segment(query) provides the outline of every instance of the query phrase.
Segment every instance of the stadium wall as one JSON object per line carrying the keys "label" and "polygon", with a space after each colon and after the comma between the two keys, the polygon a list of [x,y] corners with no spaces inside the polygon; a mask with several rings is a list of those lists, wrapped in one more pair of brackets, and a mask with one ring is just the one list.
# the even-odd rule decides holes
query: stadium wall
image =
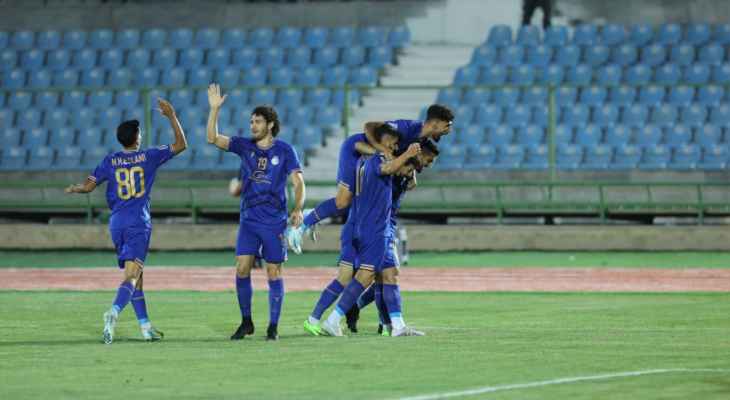
{"label": "stadium wall", "polygon": [[[500,226],[478,225],[409,225],[408,230],[408,246],[413,251],[487,251],[492,250],[599,251],[613,250],[642,251],[730,251],[730,230],[721,226],[684,226],[680,227],[620,226]],[[103,250],[113,250],[106,225],[67,225],[5,224],[0,226],[0,249],[21,249],[36,250],[53,249],[84,250],[88,249]],[[229,250],[234,248],[238,225],[207,225],[171,224],[154,226],[151,244],[151,250]],[[306,241],[306,249],[314,251],[339,251],[339,225],[328,225],[320,229],[320,240],[316,243]]]}

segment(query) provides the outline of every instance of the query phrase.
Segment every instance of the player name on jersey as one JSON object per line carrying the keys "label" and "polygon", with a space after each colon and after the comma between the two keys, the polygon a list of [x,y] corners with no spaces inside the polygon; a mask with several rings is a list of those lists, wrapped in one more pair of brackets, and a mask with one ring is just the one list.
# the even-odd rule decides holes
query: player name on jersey
{"label": "player name on jersey", "polygon": [[144,153],[135,154],[130,157],[115,157],[111,158],[111,164],[115,167],[141,163],[146,161],[146,157]]}

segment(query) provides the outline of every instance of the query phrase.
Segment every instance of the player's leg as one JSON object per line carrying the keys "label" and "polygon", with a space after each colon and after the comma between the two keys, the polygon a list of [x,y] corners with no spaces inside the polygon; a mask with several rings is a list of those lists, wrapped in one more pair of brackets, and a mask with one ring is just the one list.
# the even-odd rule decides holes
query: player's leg
{"label": "player's leg", "polygon": [[391,336],[395,337],[402,336],[423,336],[424,333],[411,328],[406,325],[402,313],[402,302],[398,282],[398,276],[399,272],[398,268],[392,267],[383,270],[383,296],[390,320],[392,324],[392,331]]}
{"label": "player's leg", "polygon": [[379,320],[380,320],[378,331],[379,334],[383,334],[385,336],[389,336],[391,331],[391,322],[388,314],[387,307],[384,300],[383,293],[383,285],[382,274],[376,278],[376,281],[373,286],[375,287],[375,299],[376,305],[378,309]]}
{"label": "player's leg", "polygon": [[354,306],[347,312],[346,317],[346,323],[349,330],[354,333],[358,333],[357,324],[359,319],[360,311],[366,307],[370,304],[375,300],[375,283],[366,288],[366,289],[358,299],[355,306]]}
{"label": "player's leg", "polygon": [[[143,338],[148,341],[156,341],[160,340],[165,336],[162,332],[153,327],[150,321],[147,310],[145,296],[143,289],[143,269],[141,270],[132,295],[131,303],[136,315],[141,331]],[[143,266],[149,247],[151,232],[149,229],[129,229],[125,231],[125,245],[128,250],[128,255],[136,261],[139,265]]]}
{"label": "player's leg", "polygon": [[258,237],[246,223],[242,222],[240,223],[236,247],[236,279],[235,283],[238,303],[241,315],[241,323],[237,329],[231,337],[231,340],[239,340],[254,333],[254,325],[252,319],[251,305],[253,292],[250,274],[254,264],[256,255],[259,253],[260,241]]}
{"label": "player's leg", "polygon": [[284,224],[276,229],[258,227],[255,229],[262,242],[262,253],[263,257],[266,262],[266,268],[269,290],[269,310],[270,316],[267,331],[267,340],[278,340],[278,325],[284,298],[284,282],[282,274],[282,264],[287,260],[287,246],[286,242],[283,238],[283,233],[287,225]]}
{"label": "player's leg", "polygon": [[321,334],[320,320],[324,312],[337,300],[344,289],[350,282],[354,275],[354,268],[351,262],[344,261],[344,257],[339,264],[337,277],[331,281],[328,285],[322,292],[316,304],[314,309],[304,324],[305,331],[316,336]]}
{"label": "player's leg", "polygon": [[339,301],[334,309],[322,325],[322,329],[328,334],[332,336],[343,336],[340,324],[342,318],[350,308],[354,306],[357,299],[360,296],[367,286],[371,285],[375,276],[375,268],[373,265],[361,264],[358,269],[353,280],[345,288]]}
{"label": "player's leg", "polygon": [[111,236],[116,249],[119,269],[123,269],[124,277],[118,288],[115,298],[110,308],[103,316],[104,323],[103,336],[104,343],[109,344],[113,342],[115,326],[120,314],[130,301],[134,292],[135,285],[141,274],[142,269],[142,265],[135,262],[133,257],[130,255],[131,251],[126,242],[125,230],[110,230]]}

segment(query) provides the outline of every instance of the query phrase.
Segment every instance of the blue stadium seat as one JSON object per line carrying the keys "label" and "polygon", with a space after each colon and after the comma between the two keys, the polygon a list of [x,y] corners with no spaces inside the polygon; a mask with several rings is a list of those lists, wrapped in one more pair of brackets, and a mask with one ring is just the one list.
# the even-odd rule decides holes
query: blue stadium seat
{"label": "blue stadium seat", "polygon": [[348,69],[341,65],[337,65],[327,69],[324,73],[324,77],[323,82],[324,85],[335,85],[339,86],[345,84],[347,81],[348,73]]}
{"label": "blue stadium seat", "polygon": [[566,125],[576,126],[588,124],[589,114],[589,108],[582,104],[575,104],[572,106],[567,106],[563,108],[562,115],[562,123]]}
{"label": "blue stadium seat", "polygon": [[[529,88],[523,89],[522,94],[522,100],[525,104],[530,105],[540,105],[547,104],[548,98],[548,93],[546,88],[537,86],[534,86]],[[475,89],[469,91],[466,93],[470,93],[475,91]],[[479,102],[472,102],[472,104],[476,104]],[[486,101],[487,99],[483,100]]]}
{"label": "blue stadium seat", "polygon": [[179,66],[188,69],[194,69],[199,67],[202,65],[204,56],[204,51],[199,48],[189,48],[187,49],[181,50],[180,57]]}
{"label": "blue stadium seat", "polygon": [[195,152],[192,148],[177,155],[165,164],[165,168],[172,170],[187,170],[192,168],[193,164],[193,157]]}
{"label": "blue stadium seat", "polygon": [[711,145],[703,147],[702,152],[702,157],[701,162],[697,164],[697,168],[704,170],[722,170],[728,167],[728,147],[725,145]]}
{"label": "blue stadium seat", "polygon": [[287,51],[287,65],[291,67],[304,67],[309,66],[311,57],[311,52],[309,48],[303,47],[299,47],[297,48],[292,48]]}
{"label": "blue stadium seat", "polygon": [[0,169],[7,170],[19,170],[24,169],[25,165],[26,165],[27,151],[26,149],[18,147],[9,147],[0,149],[2,152],[2,157],[0,161]]}
{"label": "blue stadium seat", "polygon": [[724,60],[725,56],[725,52],[723,47],[715,43],[710,43],[700,49],[698,58],[700,62],[711,65],[720,65]]}
{"label": "blue stadium seat", "polygon": [[684,144],[690,143],[692,136],[690,129],[684,125],[680,124],[676,124],[674,125],[665,127],[664,136],[664,144],[672,146],[678,146]]}
{"label": "blue stadium seat", "polygon": [[623,108],[620,119],[620,123],[631,126],[640,126],[645,124],[648,119],[648,111],[646,106],[637,103]]}
{"label": "blue stadium seat", "polygon": [[156,68],[152,67],[148,67],[140,70],[136,70],[133,76],[133,85],[137,87],[148,87],[157,86],[159,82],[159,72]]}
{"label": "blue stadium seat", "polygon": [[693,142],[700,145],[707,146],[720,144],[722,137],[722,131],[720,127],[715,125],[709,124],[708,124],[694,128],[694,138]]}
{"label": "blue stadium seat", "polygon": [[72,58],[72,66],[79,69],[84,70],[88,70],[93,68],[96,66],[97,56],[97,50],[85,48],[74,52]]}
{"label": "blue stadium seat", "polygon": [[680,81],[682,73],[680,67],[675,64],[668,63],[657,68],[655,74],[654,81],[660,84],[675,85]]}
{"label": "blue stadium seat", "polygon": [[291,126],[304,126],[309,124],[313,121],[314,113],[307,107],[298,107],[289,111],[286,120],[287,124]]}
{"label": "blue stadium seat", "polygon": [[51,147],[41,146],[30,149],[28,161],[28,169],[35,170],[45,170],[49,169],[53,165],[55,156],[55,152]]}
{"label": "blue stadium seat", "polygon": [[615,104],[607,103],[593,108],[591,122],[600,126],[607,126],[612,125],[618,122],[619,112],[618,108]]}
{"label": "blue stadium seat", "polygon": [[497,61],[501,64],[509,66],[516,66],[522,64],[524,56],[524,48],[520,45],[515,44],[502,47],[498,50],[498,54]]}
{"label": "blue stadium seat", "polygon": [[545,131],[543,127],[535,125],[527,125],[522,127],[517,130],[516,141],[518,144],[529,145],[536,145],[540,144],[545,143]]}
{"label": "blue stadium seat", "polygon": [[[103,144],[103,131],[98,128],[91,128],[87,129],[83,129],[79,130],[77,142],[79,147],[87,149],[87,154],[90,149],[98,148],[98,147]],[[93,163],[99,163],[102,159],[96,159]]]}
{"label": "blue stadium seat", "polygon": [[324,27],[310,27],[305,29],[304,36],[304,44],[308,47],[314,49],[323,48],[327,44],[327,40],[329,32],[328,28]]}
{"label": "blue stadium seat", "polygon": [[253,30],[249,34],[249,38],[248,43],[252,44],[256,48],[263,49],[273,46],[274,32],[271,28],[258,28]]}
{"label": "blue stadium seat", "polygon": [[68,30],[63,35],[63,48],[70,50],[78,50],[82,49],[86,46],[87,32],[80,30]]}
{"label": "blue stadium seat", "polygon": [[638,166],[640,169],[647,170],[661,170],[666,169],[671,159],[671,150],[667,146],[659,145],[644,147],[643,156]]}
{"label": "blue stadium seat", "polygon": [[262,66],[269,68],[276,68],[282,66],[284,63],[284,52],[282,48],[276,47],[270,47],[265,49],[261,49],[261,56],[259,62]]}
{"label": "blue stadium seat", "polygon": [[86,170],[90,170],[96,167],[104,158],[108,153],[109,155],[109,150],[103,147],[96,146],[92,148],[86,148],[83,153],[82,160],[82,168]]}
{"label": "blue stadium seat", "polygon": [[591,86],[587,87],[581,87],[579,97],[579,102],[591,106],[596,106],[604,103],[607,96],[607,91],[605,88],[598,86]]}
{"label": "blue stadium seat", "polygon": [[[458,88],[449,87],[442,89],[438,92],[436,102],[440,104],[444,104],[449,106],[453,108],[457,106],[461,103],[462,91]],[[472,104],[472,102],[464,100],[466,104]],[[481,101],[477,101],[477,103],[481,103]],[[481,90],[484,91],[484,89]]]}
{"label": "blue stadium seat", "polygon": [[536,46],[541,43],[540,30],[536,26],[528,25],[524,25],[519,28],[517,32],[516,43],[525,46]]}
{"label": "blue stadium seat", "polygon": [[211,146],[201,146],[196,148],[192,163],[192,167],[196,169],[207,170],[216,169],[220,164],[221,152]]}
{"label": "blue stadium seat", "polygon": [[336,27],[331,30],[329,37],[329,41],[331,46],[346,48],[353,44],[355,35],[353,28],[349,27]]}
{"label": "blue stadium seat", "polygon": [[690,105],[693,101],[694,95],[694,88],[689,86],[683,85],[671,87],[668,99],[671,104],[681,106],[686,106]]}
{"label": "blue stadium seat", "polygon": [[397,49],[405,47],[410,42],[411,38],[411,34],[409,29],[405,26],[397,26],[392,28],[388,34],[387,44],[391,47]]}
{"label": "blue stadium seat", "polygon": [[349,82],[354,85],[361,86],[375,86],[377,83],[377,79],[378,79],[376,70],[370,67],[366,66],[362,66],[353,70],[351,70]]}
{"label": "blue stadium seat", "polygon": [[238,49],[244,47],[246,44],[246,31],[242,29],[236,28],[233,28],[224,30],[222,36],[220,45],[227,49]]}
{"label": "blue stadium seat", "polygon": [[[123,90],[116,93],[114,101],[115,106],[121,109],[130,109],[137,106],[140,100],[139,96],[139,92],[134,90]],[[155,99],[151,99],[154,101]],[[182,104],[179,105],[182,106]]]}
{"label": "blue stadium seat", "polygon": [[566,45],[568,42],[568,29],[564,26],[560,26],[552,25],[545,30],[544,43],[547,45],[554,47],[558,47]]}
{"label": "blue stadium seat", "polygon": [[19,129],[28,130],[39,127],[40,123],[41,113],[37,109],[29,108],[21,111],[18,111],[16,125]]}
{"label": "blue stadium seat", "polygon": [[682,108],[680,114],[680,119],[681,123],[690,126],[699,126],[705,123],[707,116],[707,110],[705,107],[698,104],[692,104],[691,106]]}
{"label": "blue stadium seat", "polygon": [[[475,113],[475,109],[471,106],[466,104],[462,104],[453,109],[455,116],[455,123],[454,128],[458,130],[462,128],[471,124],[474,119]],[[424,107],[418,119],[425,119],[426,108]]]}
{"label": "blue stadium seat", "polygon": [[632,65],[636,62],[637,58],[637,48],[633,45],[627,44],[626,44],[613,48],[612,53],[610,59],[611,62],[623,67],[626,67]]}
{"label": "blue stadium seat", "polygon": [[552,84],[556,85],[562,83],[564,76],[564,72],[563,68],[559,65],[555,64],[551,64],[539,70],[538,71],[538,82],[545,84]]}
{"label": "blue stadium seat", "polygon": [[217,48],[215,49],[211,49],[207,51],[205,59],[205,65],[212,68],[224,68],[228,66],[230,57],[228,49],[224,48]]}
{"label": "blue stadium seat", "polygon": [[447,170],[452,169],[461,169],[465,161],[466,156],[466,152],[464,146],[458,145],[453,145],[446,148],[442,151],[438,161],[435,165],[438,169],[443,169]]}
{"label": "blue stadium seat", "polygon": [[525,148],[520,145],[505,145],[497,147],[497,157],[493,166],[496,169],[507,169],[511,170],[520,168],[525,157]]}
{"label": "blue stadium seat", "polygon": [[194,40],[195,45],[199,48],[204,49],[208,49],[217,48],[220,36],[220,32],[216,29],[208,28],[203,28],[205,29],[200,29],[195,33]]}
{"label": "blue stadium seat", "polygon": [[463,168],[468,169],[479,169],[488,168],[494,162],[496,155],[496,149],[492,146],[483,144],[475,147],[469,147],[466,157],[466,161],[463,165]]}
{"label": "blue stadium seat", "polygon": [[512,44],[512,30],[509,26],[505,25],[494,25],[490,30],[486,42],[495,46],[507,46]]}
{"label": "blue stadium seat", "polygon": [[287,89],[282,89],[278,91],[277,96],[276,103],[277,107],[295,108],[301,105],[303,100],[304,93],[301,89],[293,88]]}
{"label": "blue stadium seat", "polygon": [[[2,120],[0,120],[0,139],[2,142],[4,148],[11,147],[15,147],[19,145],[22,137],[22,133],[16,129],[12,128],[6,128],[2,126]],[[4,112],[8,110],[0,110],[0,117],[2,119]],[[3,162],[0,158],[0,164]]]}
{"label": "blue stadium seat", "polygon": [[224,88],[228,88],[236,86],[239,84],[240,71],[234,67],[228,67],[224,68],[215,70],[213,81],[219,84]]}
{"label": "blue stadium seat", "polygon": [[659,106],[653,107],[651,108],[650,123],[665,126],[669,126],[674,124],[677,122],[678,114],[676,107],[670,104],[662,104]]}
{"label": "blue stadium seat", "polygon": [[191,70],[188,77],[188,84],[194,86],[206,86],[211,83],[213,79],[213,73],[209,68],[199,67]]}
{"label": "blue stadium seat", "polygon": [[673,46],[672,45],[669,61],[678,65],[685,66],[690,65],[694,62],[695,56],[694,46],[685,43],[677,45]]}
{"label": "blue stadium seat", "polygon": [[8,33],[4,31],[0,31],[0,48],[6,48],[8,45],[9,41],[9,37]]}
{"label": "blue stadium seat", "polygon": [[639,103],[645,105],[649,106],[656,105],[660,103],[664,100],[665,95],[665,91],[664,87],[655,85],[650,85],[641,87],[639,91]]}
{"label": "blue stadium seat", "polygon": [[643,48],[641,52],[640,62],[645,65],[653,67],[660,65],[664,63],[666,59],[666,51],[663,45],[659,44],[653,44]]}
{"label": "blue stadium seat", "polygon": [[112,47],[114,38],[114,31],[107,29],[99,29],[91,32],[89,36],[88,45],[93,49],[107,49]]}
{"label": "blue stadium seat", "polygon": [[592,79],[592,69],[590,66],[583,64],[578,64],[568,70],[567,82],[578,85],[586,85],[590,83]]}
{"label": "blue stadium seat", "polygon": [[128,67],[133,68],[137,70],[145,68],[149,66],[151,57],[148,49],[141,48],[137,48],[128,52],[126,61],[125,65]]}
{"label": "blue stadium seat", "polygon": [[594,146],[586,146],[584,158],[580,168],[588,170],[606,170],[611,163],[613,153],[613,147],[606,145],[596,145]]}
{"label": "blue stadium seat", "polygon": [[[67,109],[72,110],[78,109],[84,107],[86,102],[86,93],[81,91],[73,90],[62,93],[62,106]],[[104,92],[94,91],[90,93],[89,106],[103,108],[108,107],[111,103],[111,92]],[[96,101],[95,97],[103,93],[108,93],[108,103],[103,103],[97,106],[101,102]]]}
{"label": "blue stadium seat", "polygon": [[342,63],[348,66],[358,66],[364,63],[365,59],[365,49],[361,46],[354,46],[343,49],[342,54]]}
{"label": "blue stadium seat", "polygon": [[679,24],[671,23],[661,25],[657,34],[656,42],[660,44],[675,44],[679,43],[682,39],[682,29]]}
{"label": "blue stadium seat", "polygon": [[572,105],[576,102],[577,98],[577,90],[575,87],[563,86],[558,88],[555,94],[555,101],[558,106],[565,106]]}
{"label": "blue stadium seat", "polygon": [[322,132],[320,129],[310,126],[301,126],[297,129],[296,140],[297,144],[303,148],[306,151],[322,147],[323,143],[323,137]]}
{"label": "blue stadium seat", "polygon": [[[56,130],[52,130],[50,133],[49,144],[51,147],[58,148],[63,148],[73,146],[75,139],[76,133],[75,128],[63,127]],[[81,161],[79,156],[79,159],[75,160],[77,168]],[[74,117],[77,114],[73,114]]]}
{"label": "blue stadium seat", "polygon": [[5,89],[22,89],[25,85],[25,80],[26,76],[24,71],[19,69],[12,69],[4,72],[2,82],[2,87]]}
{"label": "blue stadium seat", "polygon": [[153,51],[153,66],[163,70],[167,70],[176,66],[177,52],[172,48],[162,48]]}
{"label": "blue stadium seat", "polygon": [[[546,105],[540,105],[533,107],[533,118],[532,123],[542,126],[548,126],[550,116],[548,108]],[[555,117],[555,121],[559,121],[561,117],[561,108],[556,107],[554,111]]]}
{"label": "blue stadium seat", "polygon": [[520,93],[519,89],[511,87],[503,87],[498,89],[494,90],[493,101],[497,104],[501,106],[511,106],[517,104]]}
{"label": "blue stadium seat", "polygon": [[305,86],[315,86],[320,84],[322,72],[321,68],[311,67],[306,67],[296,72],[295,77],[295,84]]}
{"label": "blue stadium seat", "polygon": [[645,65],[641,64],[637,64],[633,66],[628,68],[625,75],[625,79],[627,83],[635,85],[641,85],[649,83],[651,81],[652,73],[652,69]]}
{"label": "blue stadium seat", "polygon": [[329,89],[321,88],[315,88],[306,90],[304,98],[305,103],[310,106],[322,107],[330,104],[332,95],[331,91]]}
{"label": "blue stadium seat", "polygon": [[192,47],[193,43],[193,37],[194,35],[192,30],[187,28],[179,28],[173,30],[169,32],[168,42],[168,46],[174,49],[184,49]]}
{"label": "blue stadium seat", "polygon": [[592,24],[582,24],[575,27],[574,29],[572,41],[574,44],[583,45],[592,45],[598,42],[597,37],[596,26]]}
{"label": "blue stadium seat", "polygon": [[53,130],[59,129],[66,126],[69,120],[69,115],[67,111],[62,109],[53,110],[45,111],[42,124],[45,128]]}
{"label": "blue stadium seat", "polygon": [[624,144],[626,145],[620,145],[615,147],[614,160],[609,166],[610,169],[632,169],[636,168],[642,157],[642,152],[640,147],[633,145]]}
{"label": "blue stadium seat", "polygon": [[[492,96],[492,91],[489,89],[479,88],[477,87],[472,89],[467,89],[464,94],[463,101],[465,104],[469,104],[473,106],[477,106],[489,102]],[[446,89],[442,89],[437,99],[437,103],[445,104],[454,107],[458,106],[461,101],[461,89],[447,88]]]}
{"label": "blue stadium seat", "polygon": [[604,143],[615,146],[627,144],[631,141],[632,137],[632,131],[630,127],[623,125],[614,125],[606,128],[605,132]]}
{"label": "blue stadium seat", "polygon": [[548,158],[548,147],[545,145],[532,144],[534,145],[525,145],[526,153],[523,165],[522,166],[523,169],[532,170],[536,170],[547,169],[549,165]]}
{"label": "blue stadium seat", "polygon": [[82,161],[82,150],[78,147],[74,147],[64,146],[63,148],[58,150],[57,158],[55,166],[57,169],[68,170],[75,170],[82,169],[81,163]]}
{"label": "blue stadium seat", "polygon": [[275,98],[276,94],[274,90],[267,88],[260,88],[255,90],[251,93],[250,102],[252,105],[271,104],[275,104]]}
{"label": "blue stadium seat", "polygon": [[532,119],[531,111],[532,112],[530,107],[523,104],[518,104],[514,106],[507,108],[507,112],[505,118],[505,122],[509,125],[515,127],[520,127],[528,125]]}
{"label": "blue stadium seat", "polygon": [[513,143],[514,137],[514,130],[511,126],[500,125],[498,126],[491,126],[486,128],[486,143],[494,146],[501,145],[507,145]]}
{"label": "blue stadium seat", "polygon": [[711,79],[713,83],[724,84],[730,84],[730,64],[724,64],[713,67],[712,75],[712,79]]}
{"label": "blue stadium seat", "polygon": [[535,73],[532,65],[524,64],[510,68],[509,81],[519,85],[523,85],[532,84],[535,79]]}
{"label": "blue stadium seat", "polygon": [[686,170],[691,170],[695,169],[700,161],[701,155],[701,151],[698,146],[690,144],[685,144],[674,148],[672,160],[670,167],[673,169]]}
{"label": "blue stadium seat", "polygon": [[579,46],[573,44],[569,44],[558,48],[555,54],[555,62],[562,66],[573,66],[578,64],[581,58],[581,51]]}
{"label": "blue stadium seat", "polygon": [[582,161],[583,157],[583,147],[579,145],[565,144],[557,147],[556,152],[556,163],[558,169],[569,170],[574,170],[578,168]]}
{"label": "blue stadium seat", "polygon": [[662,130],[659,126],[655,125],[649,124],[637,128],[634,132],[633,139],[634,143],[643,146],[651,146],[659,144],[661,142],[663,134]]}
{"label": "blue stadium seat", "polygon": [[28,87],[32,89],[42,89],[47,88],[51,86],[52,74],[47,70],[37,70],[33,71],[30,71],[28,75]]}
{"label": "blue stadium seat", "polygon": [[381,69],[388,65],[392,63],[393,58],[393,54],[390,47],[380,46],[378,47],[370,48],[368,52],[368,64],[376,68]]}
{"label": "blue stadium seat", "polygon": [[232,65],[241,69],[254,67],[257,61],[257,53],[255,49],[247,47],[236,49],[233,54],[233,60]]}
{"label": "blue stadium seat", "polygon": [[489,84],[496,85],[505,83],[507,78],[507,70],[505,66],[499,64],[495,64],[488,67],[482,69],[480,78],[479,79],[480,83],[485,84]]}
{"label": "blue stadium seat", "polygon": [[584,52],[584,59],[585,63],[593,67],[596,67],[604,64],[609,61],[610,52],[610,48],[604,45],[593,45],[591,46],[587,46]]}
{"label": "blue stadium seat", "polygon": [[132,73],[129,69],[125,68],[120,68],[109,71],[107,79],[107,85],[111,87],[120,89],[129,87],[131,85],[132,77]]}
{"label": "blue stadium seat", "polygon": [[603,136],[603,131],[600,126],[593,124],[589,124],[582,127],[577,127],[575,130],[575,143],[583,146],[590,145],[596,145],[602,142]]}
{"label": "blue stadium seat", "polygon": [[[531,46],[527,48],[527,54],[526,61],[531,65],[537,67],[544,67],[548,65],[552,57],[552,51],[551,47],[544,45],[537,45],[535,46]],[[493,61],[488,61],[482,64],[483,65]],[[475,52],[476,55],[476,49]]]}
{"label": "blue stadium seat", "polygon": [[610,64],[602,67],[598,70],[596,78],[597,82],[603,85],[617,85],[621,82],[622,74],[622,69],[618,66],[614,64]]}
{"label": "blue stadium seat", "polygon": [[457,69],[454,79],[454,84],[461,86],[467,86],[476,84],[479,77],[480,70],[478,67],[471,65],[467,65]]}
{"label": "blue stadium seat", "polygon": [[703,105],[708,106],[712,106],[719,105],[725,95],[725,91],[723,87],[716,85],[707,85],[699,88],[697,98],[698,102]]}
{"label": "blue stadium seat", "polygon": [[476,122],[483,126],[496,126],[501,124],[503,111],[500,107],[494,104],[483,104],[477,107],[476,114]]}
{"label": "blue stadium seat", "polygon": [[601,32],[601,43],[608,46],[615,46],[620,44],[624,42],[628,39],[628,33],[623,25],[615,24],[607,24],[602,27]]}
{"label": "blue stadium seat", "polygon": [[0,71],[4,71],[11,70],[15,68],[17,64],[17,51],[10,49],[3,49],[0,53]]}
{"label": "blue stadium seat", "polygon": [[71,58],[71,54],[68,50],[64,49],[58,49],[48,52],[46,64],[50,70],[55,71],[61,71],[69,67],[70,62]]}
{"label": "blue stadium seat", "polygon": [[59,97],[58,93],[50,91],[46,91],[37,93],[33,102],[35,107],[39,109],[46,110],[55,109],[58,105],[59,101]]}
{"label": "blue stadium seat", "polygon": [[[204,119],[207,114],[203,112],[200,108],[196,107],[189,106],[182,110],[179,116],[181,124],[190,128],[202,125]],[[230,120],[230,116],[223,116],[221,112],[219,115],[219,123],[224,124]]]}
{"label": "blue stadium seat", "polygon": [[[70,115],[70,122],[72,127],[79,130],[84,129],[88,129],[93,127],[95,123],[95,118],[97,110],[90,108],[84,107],[72,111]],[[55,134],[52,130],[52,143],[53,141],[53,137]],[[71,135],[71,140],[73,140],[73,135]]]}
{"label": "blue stadium seat", "polygon": [[701,45],[709,41],[712,33],[709,25],[704,23],[696,23],[688,26],[685,32],[685,36],[684,41],[692,45]]}
{"label": "blue stadium seat", "polygon": [[275,36],[275,44],[283,48],[298,48],[301,40],[302,32],[299,28],[289,26],[285,26],[278,30]]}
{"label": "blue stadium seat", "polygon": [[45,55],[42,50],[32,49],[22,52],[20,65],[22,69],[29,70],[37,70],[42,68],[43,66]]}
{"label": "blue stadium seat", "polygon": [[102,51],[99,59],[99,66],[108,70],[113,70],[122,66],[123,60],[123,53],[121,49],[115,48],[111,48]]}
{"label": "blue stadium seat", "polygon": [[292,69],[287,67],[283,67],[270,70],[269,83],[276,86],[287,86],[291,84],[294,78],[294,73]]}
{"label": "blue stadium seat", "polygon": [[21,111],[31,107],[32,100],[32,96],[30,92],[22,91],[14,91],[9,94],[8,101],[8,107],[13,110],[17,111]]}
{"label": "blue stadium seat", "polygon": [[139,30],[135,29],[124,29],[116,33],[115,47],[122,49],[127,50],[139,47],[140,43],[140,34]]}
{"label": "blue stadium seat", "polygon": [[387,37],[387,33],[385,28],[377,26],[367,26],[359,29],[357,33],[357,40],[360,45],[367,47],[371,47],[382,46],[386,44]]}
{"label": "blue stadium seat", "polygon": [[14,111],[7,109],[0,109],[0,129],[5,130],[9,129],[13,126],[13,122],[15,114]]}
{"label": "blue stadium seat", "polygon": [[192,91],[184,88],[170,91],[169,97],[169,101],[176,107],[182,109],[189,107],[193,104],[194,95]]}
{"label": "blue stadium seat", "polygon": [[318,125],[322,127],[328,127],[339,126],[342,122],[342,118],[341,109],[335,106],[326,106],[322,107],[317,107],[314,114],[315,120]]}
{"label": "blue stadium seat", "polygon": [[[100,114],[97,119],[98,125],[105,129],[111,129],[116,130],[119,123],[122,119],[122,113],[120,109],[114,108],[107,108],[109,109],[100,110]],[[100,135],[103,143],[103,132],[99,132]]]}
{"label": "blue stadium seat", "polygon": [[10,41],[10,47],[16,50],[29,50],[33,48],[35,40],[35,35],[33,31],[25,30],[19,30],[11,34]]}
{"label": "blue stadium seat", "polygon": [[730,23],[722,23],[716,25],[712,35],[712,39],[719,44],[724,45],[730,44]]}
{"label": "blue stadium seat", "polygon": [[32,128],[24,128],[25,131],[23,139],[23,145],[28,148],[32,148],[44,146],[48,145],[48,129],[40,127],[34,127]]}
{"label": "blue stadium seat", "polygon": [[313,63],[320,67],[328,67],[337,64],[338,54],[338,48],[328,46],[315,50]]}
{"label": "blue stadium seat", "polygon": [[167,37],[167,32],[162,29],[150,29],[143,32],[142,37],[141,46],[145,49],[158,49],[164,47],[166,43]]}
{"label": "blue stadium seat", "polygon": [[186,74],[185,69],[175,67],[168,70],[164,73],[161,74],[161,82],[163,86],[173,87],[177,87],[181,86],[185,84]]}

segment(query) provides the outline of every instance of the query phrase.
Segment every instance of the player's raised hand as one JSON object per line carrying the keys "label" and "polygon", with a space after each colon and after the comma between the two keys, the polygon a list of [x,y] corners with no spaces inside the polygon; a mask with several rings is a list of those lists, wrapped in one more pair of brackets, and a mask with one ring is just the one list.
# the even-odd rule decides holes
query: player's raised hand
{"label": "player's raised hand", "polygon": [[410,145],[409,146],[405,152],[408,157],[413,157],[421,153],[421,147],[419,143],[414,143]]}
{"label": "player's raised hand", "polygon": [[212,109],[216,109],[221,107],[225,100],[227,95],[221,96],[221,92],[219,84],[210,84],[208,88],[208,96],[209,104]]}
{"label": "player's raised hand", "polygon": [[160,113],[166,117],[171,118],[175,116],[175,110],[173,106],[167,101],[161,98],[157,98],[158,104],[158,110]]}

